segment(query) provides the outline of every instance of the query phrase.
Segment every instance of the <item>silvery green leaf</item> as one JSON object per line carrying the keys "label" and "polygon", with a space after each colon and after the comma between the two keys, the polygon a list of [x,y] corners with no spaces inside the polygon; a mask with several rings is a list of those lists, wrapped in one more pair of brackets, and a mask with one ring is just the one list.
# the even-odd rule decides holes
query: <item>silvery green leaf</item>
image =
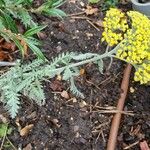
{"label": "silvery green leaf", "polygon": [[104,68],[103,60],[101,58],[98,62],[97,60],[98,67],[101,74],[103,74],[103,66]]}
{"label": "silvery green leaf", "polygon": [[97,55],[98,54],[89,53],[85,53],[87,54],[79,54],[75,56],[73,56],[71,57],[75,60],[82,60],[91,58]]}
{"label": "silvery green leaf", "polygon": [[63,80],[68,80],[72,75],[72,70],[71,72],[70,68],[66,68],[64,71],[63,76]]}

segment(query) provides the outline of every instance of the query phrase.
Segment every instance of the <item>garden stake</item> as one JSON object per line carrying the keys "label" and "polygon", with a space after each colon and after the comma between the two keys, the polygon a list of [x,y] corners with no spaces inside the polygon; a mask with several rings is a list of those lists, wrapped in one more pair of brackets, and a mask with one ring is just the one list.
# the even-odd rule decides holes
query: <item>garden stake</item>
{"label": "garden stake", "polygon": [[[120,97],[118,101],[117,108],[118,111],[122,111],[123,110],[126,97],[128,89],[130,74],[132,66],[129,64],[128,64],[124,71],[123,79],[122,80],[121,87],[122,93],[121,91]],[[111,127],[110,131],[109,138],[107,146],[107,150],[115,150],[117,138],[118,131],[121,118],[121,113],[116,113],[113,118]]]}

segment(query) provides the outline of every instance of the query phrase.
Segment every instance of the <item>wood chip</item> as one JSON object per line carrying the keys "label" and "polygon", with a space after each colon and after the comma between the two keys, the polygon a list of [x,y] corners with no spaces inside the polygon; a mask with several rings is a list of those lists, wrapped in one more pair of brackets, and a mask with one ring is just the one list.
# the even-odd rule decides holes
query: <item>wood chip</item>
{"label": "wood chip", "polygon": [[80,69],[80,75],[84,75],[85,73],[85,69],[81,68],[83,69]]}
{"label": "wood chip", "polygon": [[20,135],[23,136],[27,136],[31,130],[34,126],[33,124],[30,124],[26,126],[20,130]]}
{"label": "wood chip", "polygon": [[80,108],[82,108],[86,106],[88,104],[84,101],[81,101],[79,104]]}
{"label": "wood chip", "polygon": [[24,150],[32,150],[33,148],[30,142],[28,145],[27,143],[27,146],[22,149]]}
{"label": "wood chip", "polygon": [[68,92],[66,91],[62,91],[61,94],[62,97],[66,99],[69,99],[70,98]]}
{"label": "wood chip", "polygon": [[58,119],[53,119],[51,120],[54,125],[58,128],[62,127],[61,126],[59,123]]}
{"label": "wood chip", "polygon": [[0,121],[2,121],[4,123],[8,123],[8,120],[4,115],[0,114]]}
{"label": "wood chip", "polygon": [[100,27],[103,27],[103,21],[101,20],[99,20],[95,22],[96,25]]}
{"label": "wood chip", "polygon": [[46,33],[42,32],[38,32],[37,34],[40,40],[41,39],[45,39],[47,37]]}
{"label": "wood chip", "polygon": [[83,8],[85,5],[81,0],[80,4]]}
{"label": "wood chip", "polygon": [[96,15],[98,11],[98,8],[92,8],[91,6],[87,6],[87,8],[85,10],[86,15],[94,15],[92,14]]}
{"label": "wood chip", "polygon": [[56,79],[60,81],[62,80],[62,76],[61,75],[57,75]]}
{"label": "wood chip", "polygon": [[62,83],[58,80],[53,80],[55,81],[51,82],[50,87],[53,91],[62,91],[63,87]]}

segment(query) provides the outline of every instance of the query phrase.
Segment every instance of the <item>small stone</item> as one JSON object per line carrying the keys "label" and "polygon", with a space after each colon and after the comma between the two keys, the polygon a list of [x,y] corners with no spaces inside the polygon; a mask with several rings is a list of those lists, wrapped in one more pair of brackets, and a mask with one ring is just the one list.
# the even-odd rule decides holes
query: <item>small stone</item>
{"label": "small stone", "polygon": [[60,74],[56,76],[58,77],[56,79],[60,81],[62,80],[62,76]]}
{"label": "small stone", "polygon": [[69,95],[67,91],[62,91],[61,94],[62,97],[66,99],[69,99]]}
{"label": "small stone", "polygon": [[56,47],[56,48],[58,52],[62,51],[62,47],[60,45]]}
{"label": "small stone", "polygon": [[75,125],[73,129],[74,129],[74,132],[78,132],[79,130],[79,126]]}
{"label": "small stone", "polygon": [[81,0],[80,4],[83,8],[85,5]]}
{"label": "small stone", "polygon": [[72,100],[73,103],[76,103],[77,101],[78,100],[74,97]]}
{"label": "small stone", "polygon": [[80,108],[82,108],[86,106],[88,104],[84,101],[81,101],[79,104]]}
{"label": "small stone", "polygon": [[69,119],[73,121],[74,120],[72,116],[71,118]]}
{"label": "small stone", "polygon": [[80,141],[81,143],[85,144],[87,141],[82,137],[81,136]]}
{"label": "small stone", "polygon": [[135,91],[136,90],[132,87],[130,87],[130,93],[134,93]]}
{"label": "small stone", "polygon": [[75,33],[79,33],[79,30],[76,30]]}
{"label": "small stone", "polygon": [[25,145],[27,146],[22,149],[24,150],[32,150],[33,148],[30,142],[29,144]]}
{"label": "small stone", "polygon": [[31,124],[26,126],[20,130],[20,135],[23,136],[27,136],[31,130],[34,126],[35,125]]}
{"label": "small stone", "polygon": [[79,132],[77,132],[75,136],[77,138],[81,137],[80,136]]}

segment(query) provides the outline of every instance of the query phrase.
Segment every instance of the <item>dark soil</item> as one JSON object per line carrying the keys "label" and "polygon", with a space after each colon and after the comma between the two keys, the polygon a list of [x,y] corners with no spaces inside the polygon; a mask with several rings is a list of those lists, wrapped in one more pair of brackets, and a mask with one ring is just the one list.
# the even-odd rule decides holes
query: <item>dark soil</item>
{"label": "dark soil", "polygon": [[[91,64],[81,67],[85,69],[85,73],[76,79],[76,82],[81,92],[85,94],[85,99],[78,98],[71,94],[68,89],[69,85],[68,83],[54,79],[49,82],[44,83],[47,100],[46,98],[46,103],[43,107],[38,106],[33,102],[24,97],[22,99],[22,108],[20,111],[17,119],[22,127],[25,127],[26,125],[33,124],[34,126],[32,130],[27,136],[23,137],[20,136],[17,125],[15,120],[10,120],[10,124],[13,129],[13,133],[9,137],[9,138],[16,148],[25,148],[31,150],[25,146],[31,144],[33,150],[82,150],[105,150],[108,138],[111,122],[113,115],[112,113],[102,113],[103,110],[110,109],[115,109],[116,104],[119,97],[122,74],[125,65],[115,59],[110,69],[108,69],[109,61],[111,60],[106,60],[104,74],[100,74],[95,65]],[[103,53],[106,45],[100,43],[101,35],[103,29],[99,27],[100,32],[84,19],[75,19],[68,17],[61,21],[54,18],[43,17],[37,16],[37,18],[41,24],[48,24],[48,26],[44,32],[45,32],[47,36],[43,41],[44,45],[43,47],[46,57],[50,59],[55,56],[63,52],[70,51],[76,51],[84,53],[86,52]],[[141,140],[146,140],[150,145],[150,116],[149,112],[150,108],[150,87],[133,82],[133,78],[131,78],[130,85],[135,91],[132,93],[129,91],[125,106],[125,111],[133,111],[134,116],[128,115],[123,115],[120,127],[118,138],[117,150],[122,150],[127,146]],[[74,5],[74,0],[64,3],[62,9],[68,14],[82,12],[78,7],[83,8],[78,0]],[[103,19],[103,14],[100,10],[97,15],[88,16],[96,21]],[[66,99],[61,97],[60,92],[67,89],[71,99]],[[132,150],[139,150],[139,144],[138,144],[129,149]],[[83,1],[86,7],[86,0]]]}

